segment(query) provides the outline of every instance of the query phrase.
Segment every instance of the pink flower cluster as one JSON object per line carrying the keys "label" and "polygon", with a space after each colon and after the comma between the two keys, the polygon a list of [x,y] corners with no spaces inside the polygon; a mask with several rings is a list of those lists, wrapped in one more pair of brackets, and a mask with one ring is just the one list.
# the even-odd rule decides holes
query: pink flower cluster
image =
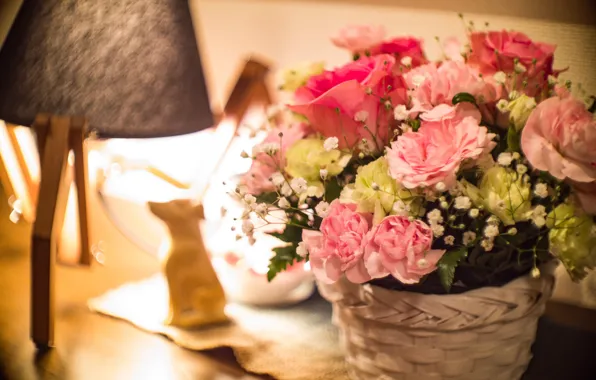
{"label": "pink flower cluster", "polygon": [[356,212],[356,204],[342,204],[337,200],[331,203],[328,215],[324,218],[319,231],[304,230],[302,237],[308,251],[312,270],[318,280],[327,283],[336,282],[344,273],[348,280],[354,283],[363,283],[374,279],[392,275],[404,284],[413,284],[419,282],[422,277],[434,271],[439,260],[446,251],[431,249],[432,233],[430,227],[420,220],[411,221],[405,216],[387,216],[380,223],[373,227],[371,223],[372,215]]}

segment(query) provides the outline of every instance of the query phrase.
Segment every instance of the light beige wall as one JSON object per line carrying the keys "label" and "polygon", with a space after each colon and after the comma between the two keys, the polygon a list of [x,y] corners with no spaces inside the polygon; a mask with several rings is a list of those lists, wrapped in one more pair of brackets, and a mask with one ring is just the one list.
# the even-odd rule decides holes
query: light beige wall
{"label": "light beige wall", "polygon": [[426,50],[431,58],[437,58],[441,52],[433,37],[464,36],[464,30],[456,12],[462,11],[468,19],[473,20],[480,26],[489,21],[491,28],[517,29],[525,32],[532,38],[558,45],[555,63],[556,67],[572,67],[565,77],[583,83],[584,87],[592,93],[596,93],[596,76],[593,71],[596,64],[596,3],[592,0],[503,0],[499,1],[473,0],[407,0],[191,0],[199,25],[206,65],[211,75],[209,85],[214,103],[221,102],[227,93],[227,87],[241,59],[250,53],[257,53],[272,59],[280,68],[308,60],[324,60],[331,66],[345,63],[347,54],[331,45],[327,38],[346,23],[368,23],[384,25],[390,35],[412,35],[423,38],[426,43]]}

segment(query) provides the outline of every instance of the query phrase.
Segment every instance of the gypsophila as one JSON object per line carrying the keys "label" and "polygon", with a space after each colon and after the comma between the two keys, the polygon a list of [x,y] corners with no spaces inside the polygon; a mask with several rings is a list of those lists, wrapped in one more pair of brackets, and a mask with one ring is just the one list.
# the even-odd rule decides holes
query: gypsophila
{"label": "gypsophila", "polygon": [[484,229],[484,236],[488,238],[493,238],[499,235],[499,230],[498,226],[492,225],[487,225]]}
{"label": "gypsophila", "polygon": [[339,141],[337,137],[328,137],[324,142],[324,147],[325,151],[330,151],[336,149],[337,149]]}
{"label": "gypsophila", "polygon": [[273,155],[277,153],[278,152],[280,148],[280,144],[278,143],[273,142],[271,143],[266,143],[261,145],[261,151],[269,155]]}
{"label": "gypsophila", "polygon": [[540,277],[541,274],[540,271],[537,267],[534,267],[531,272],[531,277],[535,279],[541,278]]}
{"label": "gypsophila", "polygon": [[507,100],[503,99],[502,99],[498,101],[496,107],[497,105],[497,109],[501,112],[505,112],[507,110],[508,104],[509,104]]}
{"label": "gypsophila", "polygon": [[546,223],[546,219],[547,215],[545,206],[543,205],[538,205],[531,211],[531,215],[530,218],[535,226],[539,228],[542,228]]}
{"label": "gypsophila", "polygon": [[441,201],[440,203],[440,207],[443,209],[447,209],[449,206],[449,204],[445,201]]}
{"label": "gypsophila", "polygon": [[249,156],[247,152],[246,151],[242,151],[240,155],[242,158],[249,158]]}
{"label": "gypsophila", "polygon": [[506,74],[502,71],[501,71],[494,73],[493,77],[496,82],[500,84],[504,84],[506,82],[507,78]]}
{"label": "gypsophila", "polygon": [[283,184],[285,183],[285,179],[283,175],[279,172],[276,172],[271,175],[271,180],[273,184],[277,187],[279,187]]}
{"label": "gypsophila", "polygon": [[488,217],[486,221],[488,225],[489,224],[494,225],[498,225],[500,222],[499,218],[497,217],[498,216],[492,215]]}
{"label": "gypsophila", "polygon": [[245,194],[243,200],[249,205],[254,204],[256,202],[256,198],[253,195],[249,194]]}
{"label": "gypsophila", "polygon": [[437,237],[441,237],[444,233],[445,227],[439,224],[431,224],[430,226],[434,236]]}
{"label": "gypsophila", "polygon": [[399,105],[395,107],[394,112],[394,116],[395,120],[400,120],[398,121],[405,120],[408,118],[408,114],[407,109],[405,105]]}
{"label": "gypsophila", "polygon": [[308,187],[308,183],[307,182],[304,178],[299,177],[297,178],[293,178],[290,183],[291,188],[298,194],[301,194],[307,191]]}
{"label": "gypsophila", "polygon": [[329,203],[325,202],[320,202],[315,208],[316,214],[323,218],[326,217],[329,211]]}
{"label": "gypsophila", "polygon": [[446,190],[446,186],[444,182],[439,182],[435,185],[435,189],[440,192],[442,192]]}
{"label": "gypsophila", "polygon": [[427,218],[430,224],[442,223],[444,219],[443,218],[442,214],[439,209],[434,209],[427,214]]}
{"label": "gypsophila", "polygon": [[320,178],[324,180],[326,180],[326,179],[328,175],[328,170],[326,169],[320,169],[319,174],[320,174]]}
{"label": "gypsophila", "polygon": [[522,164],[518,164],[516,167],[516,170],[518,174],[523,175],[528,171],[528,167],[526,165]]}
{"label": "gypsophila", "polygon": [[364,124],[368,118],[369,114],[367,111],[363,110],[356,112],[355,117],[354,115],[354,120],[358,122],[363,122]]}
{"label": "gypsophila", "polygon": [[485,239],[481,241],[481,246],[484,250],[488,252],[492,250],[494,246],[494,241],[489,239]]}
{"label": "gypsophila", "polygon": [[513,152],[512,154],[512,158],[515,160],[519,160],[520,158],[520,153],[518,152]]}
{"label": "gypsophila", "polygon": [[392,209],[395,213],[396,215],[401,216],[407,216],[408,214],[408,210],[407,206],[403,201],[399,200],[393,204]]}
{"label": "gypsophila", "polygon": [[296,254],[301,257],[304,258],[308,255],[308,252],[306,246],[304,242],[300,242],[297,247],[296,250]]}
{"label": "gypsophila", "polygon": [[468,213],[468,214],[471,218],[475,218],[478,217],[479,213],[479,209],[475,208],[472,208]]}
{"label": "gypsophila", "polygon": [[537,197],[542,198],[546,198],[548,195],[548,187],[546,184],[542,183],[539,183],[535,185],[534,193]]}
{"label": "gypsophila", "polygon": [[513,227],[507,230],[507,232],[508,234],[514,236],[512,235],[516,235],[518,231],[517,230],[515,227]]}
{"label": "gypsophila", "polygon": [[255,213],[261,217],[263,217],[267,215],[268,211],[268,205],[265,203],[259,203],[255,208]]}
{"label": "gypsophila", "polygon": [[290,206],[290,202],[285,197],[281,197],[278,201],[278,206],[283,209],[291,207]]}
{"label": "gypsophila", "polygon": [[403,133],[411,132],[412,131],[412,127],[408,124],[404,123],[402,123],[399,128],[402,132]]}
{"label": "gypsophila", "polygon": [[444,241],[446,245],[448,245],[453,246],[455,241],[455,237],[451,235],[447,235],[449,236],[444,237]]}
{"label": "gypsophila", "polygon": [[516,62],[514,69],[516,73],[522,73],[526,72],[526,67],[522,64],[518,62],[517,64]]}
{"label": "gypsophila", "polygon": [[514,100],[520,97],[521,95],[518,91],[514,90],[513,90],[509,92],[508,96],[510,100]]}
{"label": "gypsophila", "polygon": [[412,63],[412,58],[409,56],[405,56],[399,61],[405,66],[410,66]]}
{"label": "gypsophila", "polygon": [[419,268],[423,269],[428,268],[429,264],[428,260],[424,258],[422,258],[418,260],[417,263],[416,263]]}
{"label": "gypsophila", "polygon": [[463,233],[463,237],[462,240],[464,245],[468,245],[474,242],[476,238],[476,233],[471,231],[468,231]]}
{"label": "gypsophila", "polygon": [[500,153],[497,159],[498,164],[506,167],[511,165],[513,158],[511,153],[507,152],[502,152],[504,153]]}
{"label": "gypsophila", "polygon": [[281,187],[280,191],[283,196],[289,196],[293,195],[293,191],[290,185],[286,182],[284,182]]}
{"label": "gypsophila", "polygon": [[469,197],[465,196],[459,196],[455,198],[455,202],[454,207],[457,209],[461,210],[465,210],[469,209],[472,205],[472,204]]}
{"label": "gypsophila", "polygon": [[249,220],[244,220],[242,223],[242,230],[244,234],[249,235],[254,231],[254,224]]}

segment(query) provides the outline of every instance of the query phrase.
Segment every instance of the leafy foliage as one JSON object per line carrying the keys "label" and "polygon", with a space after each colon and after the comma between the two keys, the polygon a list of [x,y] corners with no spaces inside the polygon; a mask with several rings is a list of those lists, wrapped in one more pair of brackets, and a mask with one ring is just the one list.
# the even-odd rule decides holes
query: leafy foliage
{"label": "leafy foliage", "polygon": [[441,258],[437,264],[440,280],[442,285],[448,293],[450,291],[454,278],[455,274],[455,270],[461,260],[467,256],[468,252],[466,247],[459,248],[461,249],[446,252]]}

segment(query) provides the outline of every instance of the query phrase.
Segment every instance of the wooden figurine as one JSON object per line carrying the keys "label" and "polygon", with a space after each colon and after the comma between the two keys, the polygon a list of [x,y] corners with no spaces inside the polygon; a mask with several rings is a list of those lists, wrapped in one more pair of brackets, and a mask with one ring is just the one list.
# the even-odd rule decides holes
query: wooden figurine
{"label": "wooden figurine", "polygon": [[198,222],[204,218],[203,205],[193,205],[191,201],[186,199],[181,199],[164,203],[148,202],[150,211],[165,223],[170,233],[170,238],[163,248],[166,252],[163,263],[163,269],[169,290],[169,310],[167,324],[184,328],[197,327],[205,325],[224,322],[228,320],[224,312],[226,300],[223,288],[220,283],[214,270],[204,244]]}

